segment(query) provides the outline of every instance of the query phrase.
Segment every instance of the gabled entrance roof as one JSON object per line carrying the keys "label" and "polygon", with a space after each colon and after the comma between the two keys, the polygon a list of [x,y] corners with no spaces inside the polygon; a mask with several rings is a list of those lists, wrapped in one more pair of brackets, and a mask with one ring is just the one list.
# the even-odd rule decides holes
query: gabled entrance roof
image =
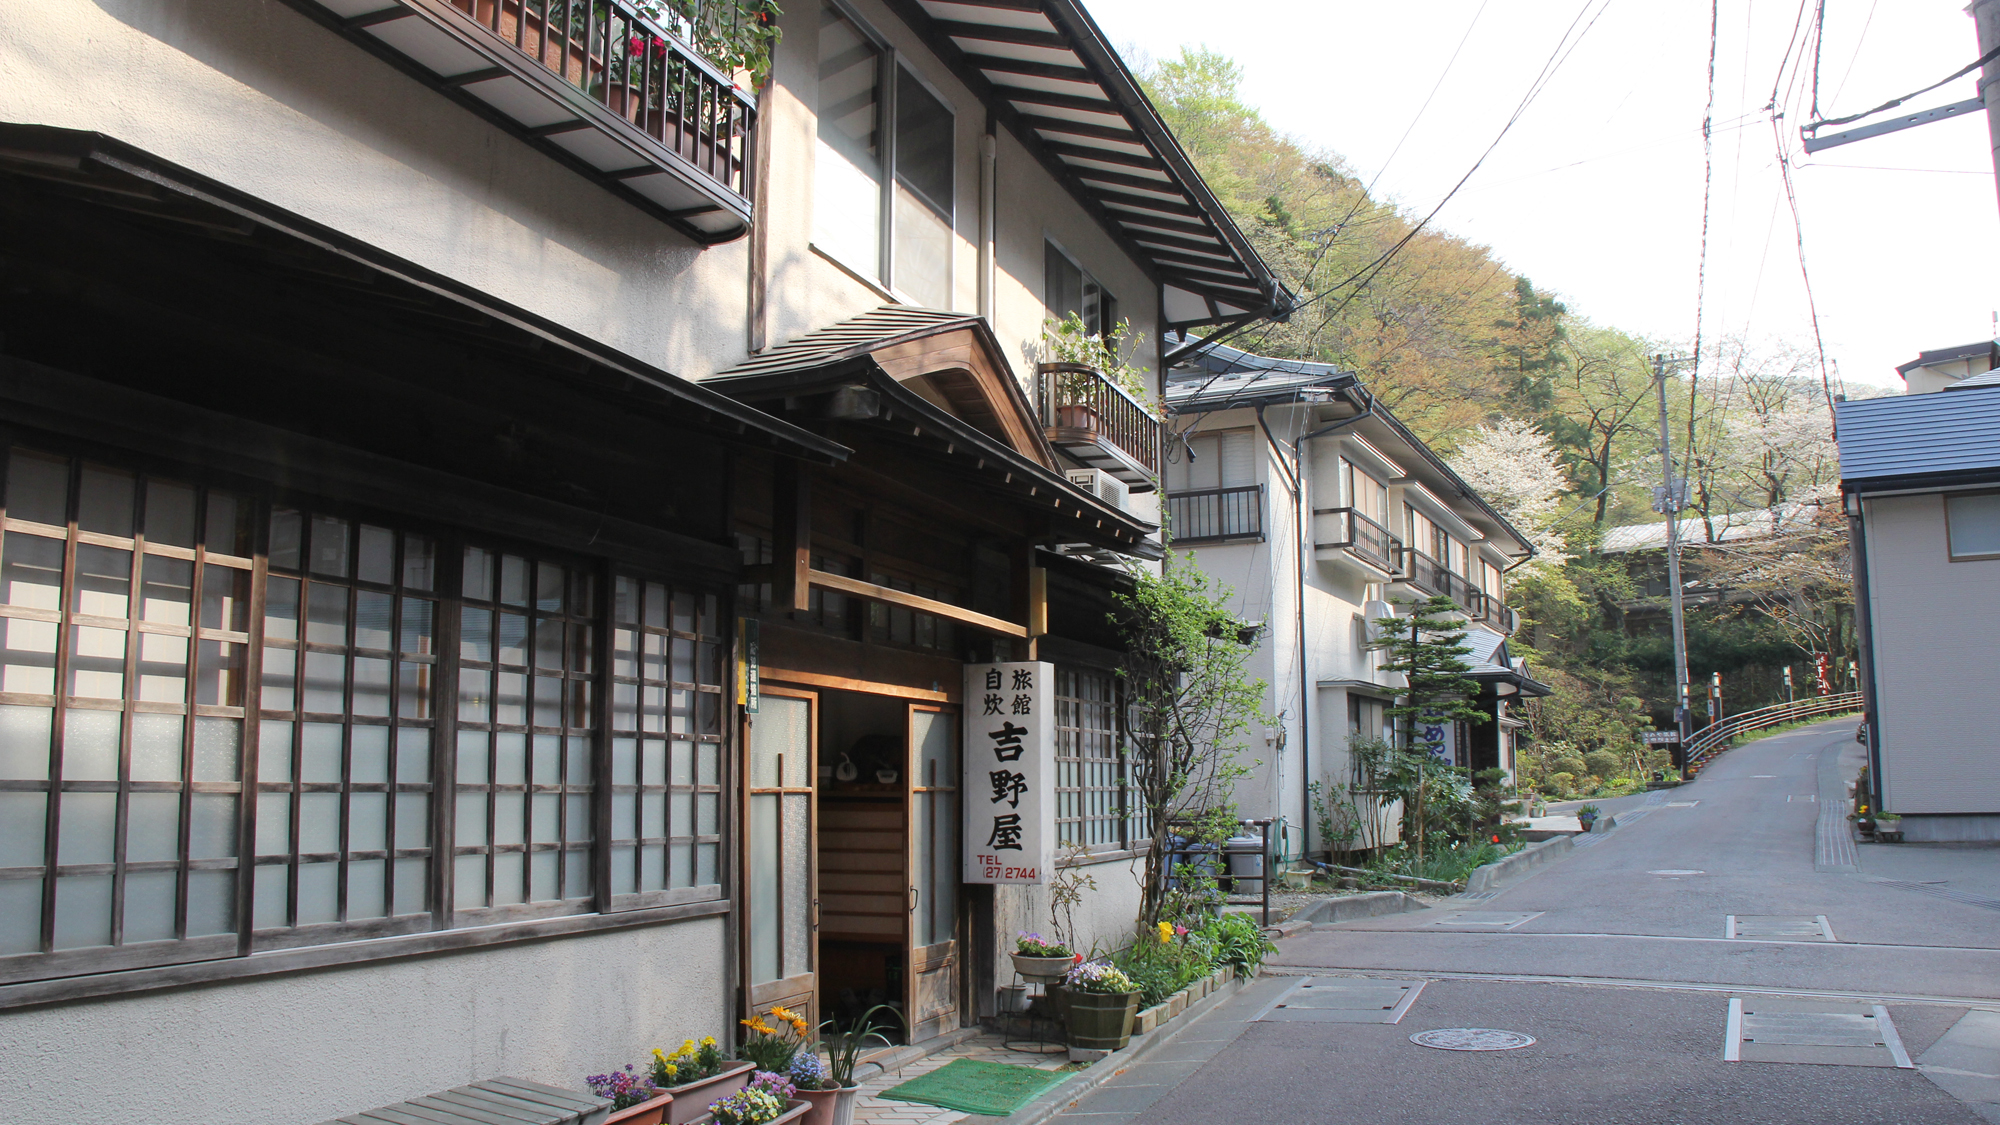
{"label": "gabled entrance roof", "polygon": [[801,425],[837,423],[868,426],[875,435],[944,459],[953,471],[1026,506],[1046,510],[1061,541],[1085,542],[1141,557],[1159,557],[1160,547],[1148,538],[1158,528],[1068,482],[1038,418],[986,320],[966,314],[901,306],[886,306],[786,342],[704,382],[704,387],[778,413]]}

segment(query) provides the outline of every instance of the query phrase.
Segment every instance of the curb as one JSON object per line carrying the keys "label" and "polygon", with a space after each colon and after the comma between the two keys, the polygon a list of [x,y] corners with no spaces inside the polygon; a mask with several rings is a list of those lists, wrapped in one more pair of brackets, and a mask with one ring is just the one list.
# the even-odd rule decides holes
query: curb
{"label": "curb", "polygon": [[[1569,853],[1574,847],[1571,835],[1563,834],[1541,841],[1474,870],[1467,879],[1466,894],[1493,892],[1503,882],[1521,877],[1527,873]],[[1605,817],[1601,825],[1606,831],[1615,826],[1615,818]]]}
{"label": "curb", "polygon": [[1381,891],[1326,899],[1296,914],[1290,921],[1312,923],[1315,927],[1382,915],[1428,909],[1425,903],[1402,891]]}
{"label": "curb", "polygon": [[1257,976],[1245,977],[1240,975],[1187,1009],[1169,1025],[1148,1033],[1133,1035],[1128,1046],[1058,1084],[1012,1115],[1002,1118],[972,1115],[965,1118],[965,1125],[1039,1125],[1066,1109],[1083,1095],[1112,1080],[1127,1068],[1168,1043],[1220,1004],[1261,979],[1261,973]]}

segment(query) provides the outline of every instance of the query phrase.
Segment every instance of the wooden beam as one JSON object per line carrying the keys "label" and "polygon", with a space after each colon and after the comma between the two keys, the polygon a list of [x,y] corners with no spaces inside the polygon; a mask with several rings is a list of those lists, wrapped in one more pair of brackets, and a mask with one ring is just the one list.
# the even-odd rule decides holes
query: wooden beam
{"label": "wooden beam", "polygon": [[804,611],[810,609],[811,509],[810,479],[804,463],[787,460],[777,466],[772,509],[774,572],[772,576],[774,607],[781,610]]}
{"label": "wooden beam", "polygon": [[1026,638],[1029,634],[1026,627],[943,602],[853,578],[809,569],[809,581],[813,585],[863,599],[899,606],[945,618],[970,626],[1012,637]]}

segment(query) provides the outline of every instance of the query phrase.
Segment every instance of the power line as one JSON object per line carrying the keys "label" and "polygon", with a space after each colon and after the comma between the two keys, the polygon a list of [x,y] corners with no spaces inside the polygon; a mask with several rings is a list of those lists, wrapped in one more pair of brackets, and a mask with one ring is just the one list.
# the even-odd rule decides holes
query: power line
{"label": "power line", "polygon": [[1827,359],[1804,249],[1802,224],[1791,174],[1791,168],[1780,124],[1783,112],[1773,112],[1771,122],[1781,181],[1793,221],[1796,247],[1818,359],[1823,392],[1830,416],[1834,415],[1834,399],[1827,367]]}
{"label": "power line", "polygon": [[1833,101],[1838,101],[1848,79],[1866,41],[1866,36],[1880,0],[1872,0],[1858,37],[1854,52],[1849,61],[1833,94]]}
{"label": "power line", "polygon": [[1686,471],[1691,472],[1694,462],[1697,430],[1699,379],[1702,345],[1706,266],[1710,229],[1713,174],[1712,133],[1717,50],[1719,35],[1719,0],[1711,0],[1711,21],[1707,73],[1707,100],[1701,128],[1704,156],[1704,181],[1693,352],[1693,365],[1690,372],[1690,412],[1689,416]]}

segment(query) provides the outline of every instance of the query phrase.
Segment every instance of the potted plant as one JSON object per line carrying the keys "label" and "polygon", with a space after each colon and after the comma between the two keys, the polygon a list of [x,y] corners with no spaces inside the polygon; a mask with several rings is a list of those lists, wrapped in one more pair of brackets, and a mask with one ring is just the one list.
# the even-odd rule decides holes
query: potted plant
{"label": "potted plant", "polygon": [[585,1083],[594,1095],[612,1100],[612,1113],[605,1119],[606,1125],[662,1125],[673,1099],[670,1094],[656,1086],[650,1076],[638,1074],[630,1063],[621,1070],[613,1070],[607,1074],[586,1076]]}
{"label": "potted plant", "polygon": [[824,1041],[828,1060],[822,1066],[817,1052],[801,1050],[794,1058],[788,1074],[797,1089],[797,1097],[808,1102],[812,1107],[802,1120],[801,1125],[851,1125],[854,1102],[859,1089],[853,1075],[862,1051],[871,1039],[887,1046],[891,1041],[878,1031],[873,1018],[878,1011],[895,1012],[889,1005],[879,1005],[868,1010],[844,1028],[836,1021],[830,1020],[824,1025],[834,1030]]}
{"label": "potted plant", "polygon": [[666,1125],[685,1125],[705,1113],[708,1102],[737,1092],[748,1082],[754,1064],[747,1062],[731,1062],[725,1059],[716,1040],[711,1035],[698,1042],[688,1038],[677,1051],[670,1054],[656,1048],[653,1053],[652,1082],[673,1097],[665,1118]]}
{"label": "potted plant", "polygon": [[1026,980],[1047,985],[1059,981],[1080,959],[1061,941],[1047,941],[1040,934],[1023,932],[1017,935],[1017,948],[1011,955],[1015,971]]}
{"label": "potted plant", "polygon": [[797,1098],[794,1086],[784,1075],[767,1071],[758,1071],[744,1088],[723,1099],[711,1103],[707,1108],[716,1125],[775,1125],[780,1122],[800,1121],[812,1108],[811,1103]]}
{"label": "potted plant", "polygon": [[1874,819],[1875,836],[1877,840],[1885,842],[1901,842],[1903,833],[1900,814],[1877,813]]}
{"label": "potted plant", "polygon": [[1599,817],[1601,810],[1595,804],[1586,804],[1577,810],[1577,818],[1583,832],[1588,833],[1592,831],[1594,824]]}
{"label": "potted plant", "polygon": [[1140,993],[1134,982],[1123,972],[1107,962],[1093,961],[1077,964],[1065,977],[1069,1044],[1072,1048],[1113,1051],[1122,1049],[1129,1043],[1131,1027]]}
{"label": "potted plant", "polygon": [[1099,380],[1110,382],[1156,417],[1160,413],[1148,389],[1144,371],[1119,359],[1120,347],[1133,334],[1129,321],[1121,321],[1104,334],[1091,333],[1077,313],[1069,313],[1060,321],[1049,321],[1045,326],[1043,353],[1047,360],[1039,365],[1040,374],[1053,381],[1055,424],[1064,428],[1094,430],[1100,427],[1096,391]]}
{"label": "potted plant", "polygon": [[757,1070],[781,1075],[785,1073],[801,1047],[808,1043],[811,1027],[802,1016],[782,1006],[774,1006],[765,1013],[739,1021],[748,1032],[737,1051],[739,1058],[754,1064]]}

